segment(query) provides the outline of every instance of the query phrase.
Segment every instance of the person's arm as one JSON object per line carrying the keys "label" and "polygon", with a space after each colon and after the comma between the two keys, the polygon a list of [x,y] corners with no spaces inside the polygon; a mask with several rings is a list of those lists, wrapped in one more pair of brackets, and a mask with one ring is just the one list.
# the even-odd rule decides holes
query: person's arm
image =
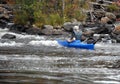
{"label": "person's arm", "polygon": [[71,38],[66,41],[71,42],[75,40],[74,33],[72,31],[71,36]]}
{"label": "person's arm", "polygon": [[71,35],[71,39],[70,37],[71,41],[74,37],[74,33],[72,31]]}

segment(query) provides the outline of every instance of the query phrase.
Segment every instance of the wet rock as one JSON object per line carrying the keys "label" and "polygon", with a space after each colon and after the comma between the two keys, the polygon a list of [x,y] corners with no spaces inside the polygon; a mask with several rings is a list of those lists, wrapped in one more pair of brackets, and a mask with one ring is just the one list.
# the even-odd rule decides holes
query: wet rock
{"label": "wet rock", "polygon": [[6,34],[1,37],[3,39],[15,39],[17,37],[15,35],[11,34]]}
{"label": "wet rock", "polygon": [[120,35],[117,35],[116,38],[117,42],[120,42]]}
{"label": "wet rock", "polygon": [[92,23],[87,22],[83,24],[83,27],[87,28],[91,28],[99,26],[99,24],[95,23],[94,24]]}
{"label": "wet rock", "polygon": [[7,23],[6,29],[7,27],[8,29],[12,27],[14,24],[15,23]]}
{"label": "wet rock", "polygon": [[101,24],[97,27],[96,28],[95,30],[94,28],[95,33],[98,34],[111,34],[112,30],[113,32],[114,26],[115,25],[109,24]]}
{"label": "wet rock", "polygon": [[115,61],[115,62],[110,64],[111,66],[110,67],[108,66],[107,68],[112,68],[117,69],[115,68],[120,68],[120,60],[119,60]]}
{"label": "wet rock", "polygon": [[3,29],[6,27],[7,23],[6,21],[0,19],[0,28],[4,28]]}
{"label": "wet rock", "polygon": [[40,29],[41,28],[26,28],[24,32],[28,34],[35,35],[43,35],[43,34]]}
{"label": "wet rock", "polygon": [[93,37],[93,39],[97,42],[110,43],[116,43],[116,40],[111,38],[112,37],[108,34],[94,34]]}
{"label": "wet rock", "polygon": [[100,4],[103,4],[105,2],[102,0],[98,0],[99,5]]}
{"label": "wet rock", "polygon": [[9,27],[9,30],[16,33],[24,33],[34,35],[43,35],[43,34],[40,29],[41,28],[34,28],[33,26],[19,25],[15,24],[11,24]]}
{"label": "wet rock", "polygon": [[15,24],[13,25],[8,29],[11,31],[16,33],[20,33],[25,32],[26,28],[22,25],[19,25]]}
{"label": "wet rock", "polygon": [[86,42],[89,44],[95,44],[96,42],[96,40],[95,39],[91,37],[92,38],[88,38]]}

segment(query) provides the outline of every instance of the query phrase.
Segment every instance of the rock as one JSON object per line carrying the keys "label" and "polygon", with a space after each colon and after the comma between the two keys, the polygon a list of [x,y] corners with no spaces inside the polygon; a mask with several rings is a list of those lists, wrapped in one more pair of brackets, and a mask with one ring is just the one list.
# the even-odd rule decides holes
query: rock
{"label": "rock", "polygon": [[120,43],[120,33],[118,36],[117,34],[115,38],[118,43]]}
{"label": "rock", "polygon": [[67,22],[63,24],[63,27],[65,31],[69,31],[70,33],[71,29],[76,25],[74,25],[70,22]]}
{"label": "rock", "polygon": [[20,33],[25,32],[26,29],[25,28],[23,25],[19,25],[15,24],[13,25],[8,29],[11,31],[16,33]]}
{"label": "rock", "polygon": [[27,28],[25,31],[25,33],[33,35],[43,35],[43,34],[40,29],[41,28]]}
{"label": "rock", "polygon": [[105,23],[104,24],[108,22],[110,19],[107,17],[102,17],[101,19],[101,23]]}
{"label": "rock", "polygon": [[88,44],[93,44],[91,43],[95,44],[96,42],[96,40],[95,39],[91,37],[92,38],[88,38],[87,41]]}
{"label": "rock", "polygon": [[99,5],[100,4],[103,4],[105,2],[102,0],[98,0]]}
{"label": "rock", "polygon": [[112,13],[108,12],[104,15],[106,16],[110,19],[116,19],[116,15]]}
{"label": "rock", "polygon": [[3,29],[6,27],[7,23],[6,21],[0,19],[0,28],[4,28]]}
{"label": "rock", "polygon": [[60,29],[53,29],[52,35],[62,35],[63,33],[64,32]]}
{"label": "rock", "polygon": [[63,27],[65,31],[71,32],[71,31],[74,26],[78,26],[82,24],[80,22],[76,22],[70,23],[72,22],[67,22],[63,24]]}
{"label": "rock", "polygon": [[114,68],[114,69],[118,68],[119,70],[120,66],[120,60],[118,60],[111,64],[111,67],[107,67],[110,68]]}
{"label": "rock", "polygon": [[45,35],[61,35],[66,34],[63,29],[59,26],[56,26],[54,27],[50,25],[44,25],[42,28],[41,32]]}
{"label": "rock", "polygon": [[62,29],[61,26],[54,26],[54,29]]}
{"label": "rock", "polygon": [[107,28],[106,24],[101,24],[93,30],[95,31],[94,32],[97,34],[108,34],[109,32],[108,28]]}
{"label": "rock", "polygon": [[96,42],[100,42],[109,43],[116,43],[116,40],[111,38],[112,37],[108,34],[94,34],[93,37]]}
{"label": "rock", "polygon": [[41,32],[46,35],[52,35],[53,31],[53,26],[49,25],[44,25],[42,28]]}
{"label": "rock", "polygon": [[15,24],[13,23],[7,23],[7,26],[5,27],[9,28]]}
{"label": "rock", "polygon": [[10,31],[17,33],[24,33],[34,35],[43,35],[43,32],[42,34],[41,29],[33,26],[29,26],[28,24],[28,26],[24,25],[19,25],[12,23],[10,23],[6,26],[8,27]]}
{"label": "rock", "polygon": [[114,14],[116,15],[116,21],[120,21],[120,13],[119,13]]}
{"label": "rock", "polygon": [[1,37],[3,39],[15,39],[17,37],[15,35],[11,34],[6,34]]}
{"label": "rock", "polygon": [[43,29],[47,29],[52,30],[53,28],[53,26],[49,25],[45,25],[41,28]]}
{"label": "rock", "polygon": [[116,26],[112,32],[116,34],[120,34],[120,25]]}

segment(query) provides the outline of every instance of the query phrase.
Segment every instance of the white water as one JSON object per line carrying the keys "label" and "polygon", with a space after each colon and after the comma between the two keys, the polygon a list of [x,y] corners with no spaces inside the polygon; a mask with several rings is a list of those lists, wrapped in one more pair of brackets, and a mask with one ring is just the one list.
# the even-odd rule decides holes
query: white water
{"label": "white water", "polygon": [[[17,39],[28,39],[31,41],[27,42],[29,43],[25,45],[31,45],[38,46],[42,45],[49,46],[58,46],[57,42],[55,41],[57,40],[52,40],[48,39],[50,40],[46,39],[46,36],[31,35],[22,34],[18,34],[14,33],[8,31],[8,29],[0,29],[0,38],[5,34],[11,34],[15,35]],[[97,43],[95,46],[95,49],[103,48],[107,49],[105,48],[109,49],[107,48],[111,49],[110,48],[114,49],[115,47],[115,49],[118,48],[119,50],[119,46],[115,44],[108,43],[108,44],[101,43]],[[22,43],[24,46],[24,43],[21,42],[20,44],[18,41],[18,43],[14,41],[11,40],[10,42],[0,42],[0,46],[22,46]]]}
{"label": "white water", "polygon": [[[44,79],[55,80],[60,80],[64,81],[60,84],[64,83],[73,84],[77,84],[81,83],[81,75],[83,75],[83,79],[89,77],[87,78],[90,78],[85,80],[90,80],[98,84],[120,84],[120,70],[118,69],[110,69],[106,67],[110,67],[118,60],[120,60],[120,44],[115,44],[107,43],[109,44],[101,43],[97,43],[95,46],[95,50],[93,51],[79,49],[75,49],[67,48],[60,46],[55,39],[58,39],[55,37],[39,36],[35,35],[17,34],[10,32],[6,29],[0,29],[0,43],[1,51],[3,51],[0,55],[0,70],[11,71],[15,72],[14,74],[9,72],[5,73],[6,72],[0,73],[0,76],[4,77],[5,76],[10,76],[10,79],[0,79],[0,83],[2,81],[7,81],[11,82],[11,76],[16,76],[14,77],[18,78],[23,81],[25,81],[18,77],[21,76],[24,78],[25,77],[30,77],[34,79]],[[16,39],[12,40],[5,39],[1,39],[2,36],[7,33],[12,34],[16,36]],[[28,72],[39,72],[43,74],[32,74]],[[21,72],[26,70],[27,74]],[[26,81],[30,81],[32,80],[26,79]],[[12,55],[8,53],[13,52]],[[17,71],[21,71],[18,74]],[[14,79],[12,80],[16,80],[18,79]],[[46,80],[46,81],[50,82],[47,80]],[[61,38],[63,37],[58,37]]]}

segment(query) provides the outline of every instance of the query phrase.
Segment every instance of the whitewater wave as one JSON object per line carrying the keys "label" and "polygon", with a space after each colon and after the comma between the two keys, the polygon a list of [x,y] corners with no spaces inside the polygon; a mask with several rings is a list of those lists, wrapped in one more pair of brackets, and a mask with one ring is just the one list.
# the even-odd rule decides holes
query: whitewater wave
{"label": "whitewater wave", "polygon": [[29,35],[24,33],[20,34],[8,31],[10,30],[6,28],[5,29],[1,29],[0,27],[0,40],[2,36],[6,34],[10,34],[15,35],[17,39],[33,39],[38,40],[45,39],[45,36],[33,35]]}
{"label": "whitewater wave", "polygon": [[16,36],[17,39],[30,39],[41,40],[46,38],[44,36],[34,35],[30,35],[23,33],[24,34],[19,34],[11,32],[7,32],[7,34],[11,34]]}
{"label": "whitewater wave", "polygon": [[10,41],[8,42],[0,42],[0,47],[12,47],[17,46],[15,47],[20,47],[24,45],[24,43],[17,43],[14,41]]}
{"label": "whitewater wave", "polygon": [[116,49],[120,49],[119,45],[120,47],[120,44],[107,43],[97,43],[96,45],[95,43],[95,48],[103,48],[110,49],[115,48]]}
{"label": "whitewater wave", "polygon": [[40,46],[42,45],[47,46],[58,46],[60,45],[56,42],[58,41],[52,40],[54,41],[50,40],[43,40],[39,41],[31,41],[28,43],[29,45]]}
{"label": "whitewater wave", "polygon": [[0,27],[0,38],[9,31],[7,30],[9,29],[1,29]]}

